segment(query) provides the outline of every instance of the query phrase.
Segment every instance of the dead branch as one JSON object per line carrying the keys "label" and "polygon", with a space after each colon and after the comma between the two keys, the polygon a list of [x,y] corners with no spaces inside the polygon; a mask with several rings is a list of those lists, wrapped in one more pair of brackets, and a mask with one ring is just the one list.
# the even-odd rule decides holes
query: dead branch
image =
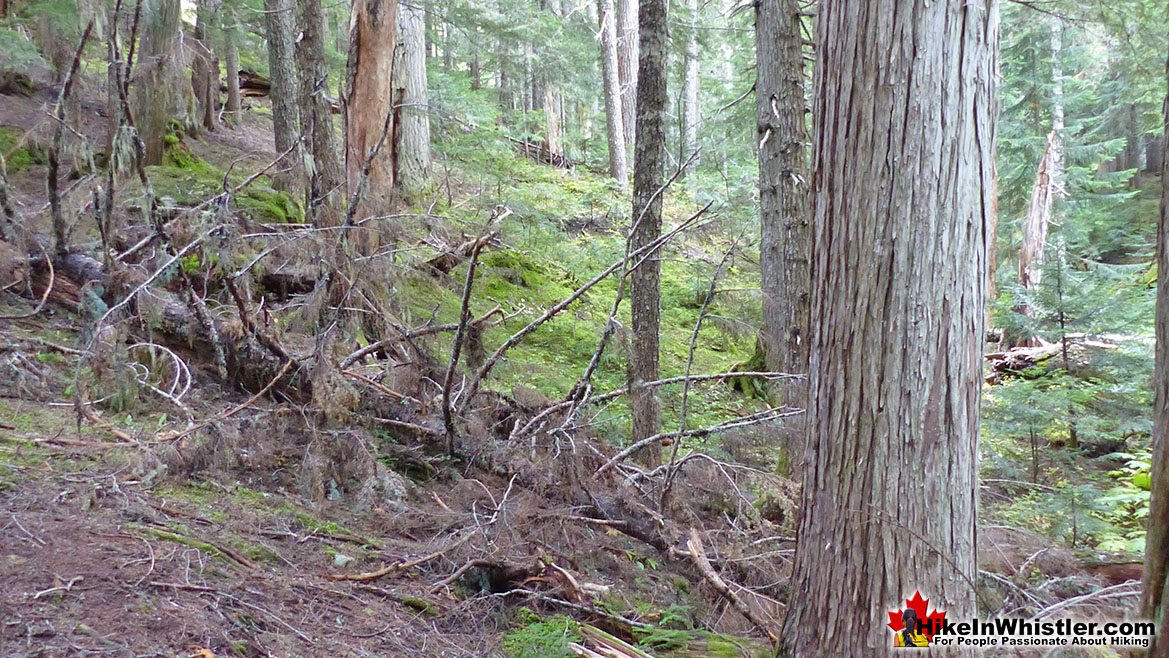
{"label": "dead branch", "polygon": [[393,398],[402,401],[409,401],[421,406],[421,402],[409,396],[397,392],[371,379],[350,370],[342,370],[341,373],[364,383]]}
{"label": "dead branch", "polygon": [[[349,367],[362,358],[397,343],[407,341],[412,339],[449,331],[454,331],[458,329],[459,323],[442,324],[426,326],[408,331],[395,326],[396,335],[373,343],[354,352],[345,358],[338,367],[343,370]],[[471,326],[481,326],[490,318],[497,313],[502,314],[501,308],[496,306],[481,317],[471,322]]]}
{"label": "dead branch", "polygon": [[652,436],[637,442],[624,449],[595,471],[594,478],[599,477],[630,456],[656,441],[660,441],[673,436],[683,437],[698,436],[704,436],[728,430],[793,416],[804,413],[804,410],[791,410],[780,407],[775,407],[738,419],[718,424],[710,427],[687,430],[677,434],[673,432],[660,432]]}
{"label": "dead branch", "polygon": [[464,336],[470,316],[470,300],[478,256],[485,242],[481,239],[474,242],[470,255],[470,259],[461,303],[460,320],[453,342],[452,353],[443,384],[442,405],[443,420],[446,436],[448,455],[453,457],[455,453],[455,431],[451,408],[451,401],[450,396],[455,372],[460,355]]}
{"label": "dead branch", "polygon": [[546,322],[556,316],[592,288],[628,262],[632,258],[654,253],[660,246],[667,242],[680,232],[691,226],[701,213],[692,216],[670,231],[612,264],[599,274],[578,288],[567,297],[551,307],[543,314],[507,339],[486,361],[473,376],[459,408],[461,413],[477,393],[482,381],[505,353]]}
{"label": "dead branch", "polygon": [[39,245],[49,271],[49,280],[41,297],[37,305],[32,311],[22,314],[0,315],[0,320],[12,320],[29,318],[39,314],[44,307],[53,289],[55,282],[55,271],[52,262],[52,260],[44,249],[43,245]]}
{"label": "dead branch", "polygon": [[284,365],[266,386],[242,404],[181,431],[165,437],[159,437],[150,443],[172,442],[185,437],[212,424],[226,419],[246,409],[251,406],[271,389],[284,375],[295,361],[289,360]]}
{"label": "dead branch", "polygon": [[435,270],[444,274],[448,274],[464,260],[481,250],[484,246],[497,243],[498,231],[492,231],[477,238],[465,242],[459,245],[452,250],[444,252],[426,261],[426,264]]}
{"label": "dead branch", "polygon": [[55,242],[54,246],[57,256],[65,255],[68,251],[65,222],[61,211],[58,190],[59,153],[63,136],[63,126],[65,122],[65,105],[72,90],[74,79],[79,68],[84,47],[93,29],[94,21],[91,17],[83,32],[70,68],[57,101],[56,112],[57,123],[55,128],[51,147],[48,154],[47,191]]}
{"label": "dead branch", "polygon": [[687,546],[689,550],[691,560],[709,583],[739,612],[774,644],[778,642],[778,638],[738,595],[734,593],[718,573],[714,571],[704,551],[698,529],[691,528]]}
{"label": "dead branch", "polygon": [[659,501],[659,510],[664,509],[668,495],[677,472],[676,463],[687,421],[688,403],[688,398],[692,381],[690,378],[696,346],[698,336],[708,308],[716,293],[719,278],[730,257],[738,245],[740,236],[732,244],[723,257],[716,269],[703,302],[690,339],[686,366],[684,374],[686,378],[682,395],[679,416],[679,428],[673,443],[669,465]]}
{"label": "dead branch", "polygon": [[346,581],[367,582],[378,579],[387,575],[419,566],[440,557],[464,544],[475,535],[477,531],[469,531],[462,537],[444,548],[422,557],[405,562],[397,561],[375,571],[358,574],[327,574],[323,576],[326,580],[337,581]]}

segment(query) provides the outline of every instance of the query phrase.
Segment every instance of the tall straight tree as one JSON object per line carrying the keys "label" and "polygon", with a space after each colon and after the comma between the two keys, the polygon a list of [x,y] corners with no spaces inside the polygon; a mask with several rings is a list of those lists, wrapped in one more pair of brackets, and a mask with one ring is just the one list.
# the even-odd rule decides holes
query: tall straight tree
{"label": "tall straight tree", "polygon": [[679,155],[679,162],[685,162],[697,148],[698,124],[700,120],[699,103],[699,78],[698,15],[699,7],[698,0],[686,0],[688,20],[691,24],[686,31],[686,46],[683,88],[683,101],[681,147]]}
{"label": "tall straight tree", "polygon": [[638,0],[616,0],[617,16],[616,28],[618,57],[618,73],[621,89],[624,137],[626,144],[632,143],[635,138],[635,129],[637,118],[637,98],[639,94],[638,81],[640,61],[639,52],[639,19]]}
{"label": "tall straight tree", "polygon": [[[804,373],[807,367],[809,319],[809,264],[811,240],[810,219],[808,212],[806,146],[808,139],[805,123],[804,65],[802,47],[800,8],[798,0],[759,0],[756,4],[756,108],[759,151],[761,232],[760,261],[765,354],[768,369],[777,372]],[[787,405],[803,407],[803,388],[786,382],[782,401]],[[798,437],[801,426],[794,428]]]}
{"label": "tall straight tree", "polygon": [[346,138],[345,165],[348,198],[352,203],[360,185],[364,184],[353,216],[357,219],[389,211],[394,193],[393,143],[383,137],[392,135],[393,103],[393,63],[397,31],[397,0],[351,0],[350,36],[345,93]]}
{"label": "tall straight tree", "polygon": [[405,3],[400,6],[398,23],[400,42],[394,66],[396,106],[399,120],[395,129],[395,140],[397,152],[395,177],[403,198],[412,203],[419,201],[430,189],[430,128],[426,63],[424,12],[420,7]]}
{"label": "tall straight tree", "polygon": [[332,122],[327,73],[324,57],[323,30],[327,24],[321,0],[297,0],[297,22],[300,38],[296,45],[297,87],[297,101],[301,123],[302,153],[304,157],[307,184],[305,192],[306,208],[315,226],[334,226],[340,223],[344,180],[339,160]]}
{"label": "tall straight tree", "polygon": [[180,0],[146,0],[142,7],[142,23],[139,48],[133,79],[136,86],[134,97],[135,124],[145,145],[145,165],[161,165],[167,128],[168,110],[170,104],[169,93],[178,93],[172,89],[173,70],[175,66],[173,53],[180,27]]}
{"label": "tall straight tree", "polygon": [[[640,6],[638,30],[639,35],[640,65],[638,75],[631,246],[633,251],[649,245],[660,236],[662,224],[661,214],[664,178],[666,109],[668,101],[666,80],[667,36],[667,0],[643,0]],[[659,378],[660,264],[655,250],[631,275],[631,303],[632,337],[628,366],[632,417],[632,439],[636,442],[661,432],[660,404],[653,390],[643,385]],[[655,465],[660,461],[661,445],[655,443],[644,450],[642,456],[646,464]]]}
{"label": "tall straight tree", "polygon": [[917,589],[952,618],[964,619],[975,613],[977,474],[987,230],[991,219],[998,15],[997,0],[824,0],[819,4],[814,95],[812,296],[806,462],[796,560],[782,641],[785,654],[794,657],[892,656],[893,639],[886,611],[902,608]]}
{"label": "tall straight tree", "polygon": [[628,188],[628,169],[625,144],[620,82],[618,72],[618,52],[613,0],[597,0],[602,51],[602,67],[610,176],[617,180],[619,187],[624,190]]}
{"label": "tall straight tree", "polygon": [[[1155,396],[1153,414],[1154,426],[1150,508],[1147,525],[1145,558],[1142,577],[1141,616],[1159,622],[1158,634],[1149,653],[1149,658],[1169,658],[1169,624],[1165,623],[1164,606],[1169,597],[1169,139],[1162,139],[1161,146],[1166,149],[1161,158],[1162,194],[1157,234],[1156,256],[1157,274],[1155,324],[1156,346],[1153,384]],[[1165,135],[1169,136],[1169,92],[1164,107]],[[1169,57],[1166,63],[1166,78],[1169,83]]]}
{"label": "tall straight tree", "polygon": [[299,133],[297,127],[296,86],[294,67],[294,31],[293,0],[264,0],[267,44],[271,87],[269,97],[272,103],[274,144],[277,154],[290,153],[278,164],[276,182],[285,187],[299,188],[299,165],[301,158],[295,147],[299,142]]}

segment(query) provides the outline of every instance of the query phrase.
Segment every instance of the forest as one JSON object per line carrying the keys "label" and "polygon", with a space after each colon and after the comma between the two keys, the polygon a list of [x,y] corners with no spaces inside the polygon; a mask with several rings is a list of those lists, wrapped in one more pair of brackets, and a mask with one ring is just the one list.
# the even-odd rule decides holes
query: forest
{"label": "forest", "polygon": [[0,657],[159,657],[822,658],[914,655],[913,646],[946,655],[1169,658],[1169,245],[1169,3],[1155,0],[0,0]]}

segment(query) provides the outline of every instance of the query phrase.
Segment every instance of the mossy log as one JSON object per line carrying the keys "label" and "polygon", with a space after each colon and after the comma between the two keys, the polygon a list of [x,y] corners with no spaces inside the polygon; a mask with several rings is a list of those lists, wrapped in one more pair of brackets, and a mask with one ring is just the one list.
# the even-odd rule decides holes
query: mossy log
{"label": "mossy log", "polygon": [[[148,303],[130,302],[118,318],[144,318],[140,326],[146,339],[164,344],[195,360],[214,362],[217,342],[223,349],[229,382],[251,392],[262,390],[280,373],[289,358],[269,336],[249,333],[241,324],[212,319],[210,330],[202,324],[187,304],[171,293],[155,288]],[[54,274],[49,300],[72,309],[81,309],[83,290],[105,291],[100,295],[105,304],[115,305],[146,279],[138,270],[120,270],[111,276],[96,259],[80,254],[71,253],[53,260]],[[311,399],[311,384],[306,371],[293,367],[280,377],[272,389],[298,401]],[[32,261],[33,291],[39,296],[49,284],[49,272],[43,261]]]}

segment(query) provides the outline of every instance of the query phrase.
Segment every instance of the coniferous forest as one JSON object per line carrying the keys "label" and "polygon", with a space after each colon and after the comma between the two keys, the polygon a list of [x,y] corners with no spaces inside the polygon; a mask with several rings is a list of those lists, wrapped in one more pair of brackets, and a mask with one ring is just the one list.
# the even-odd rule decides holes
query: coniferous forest
{"label": "coniferous forest", "polygon": [[[729,657],[870,658],[928,645],[949,656],[1169,657],[1169,319],[1169,6],[1162,0],[74,0],[0,0],[0,656],[666,658]],[[1031,631],[986,630],[1005,619]]]}

